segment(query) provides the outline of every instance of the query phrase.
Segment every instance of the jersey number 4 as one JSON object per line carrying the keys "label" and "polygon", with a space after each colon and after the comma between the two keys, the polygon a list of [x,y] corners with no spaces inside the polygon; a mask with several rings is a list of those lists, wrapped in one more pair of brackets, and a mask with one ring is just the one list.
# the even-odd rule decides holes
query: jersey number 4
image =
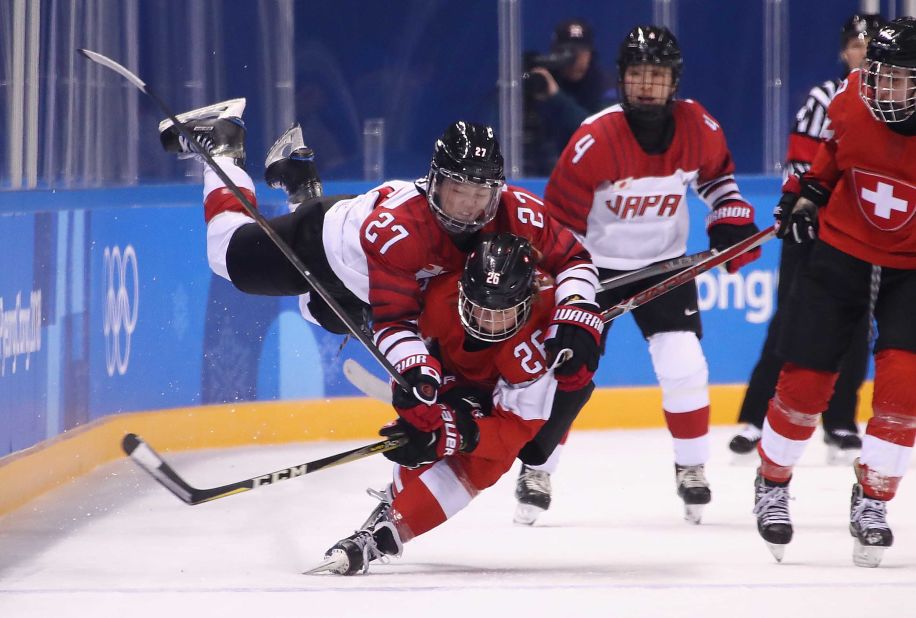
{"label": "jersey number 4", "polygon": [[[379,233],[372,229],[380,230],[388,227],[395,219],[391,213],[382,211],[378,213],[377,219],[367,223],[364,233],[366,239],[374,244],[379,237]],[[380,248],[380,254],[385,254],[388,249],[394,244],[408,236],[409,232],[400,224],[390,226],[390,231],[394,233]]]}

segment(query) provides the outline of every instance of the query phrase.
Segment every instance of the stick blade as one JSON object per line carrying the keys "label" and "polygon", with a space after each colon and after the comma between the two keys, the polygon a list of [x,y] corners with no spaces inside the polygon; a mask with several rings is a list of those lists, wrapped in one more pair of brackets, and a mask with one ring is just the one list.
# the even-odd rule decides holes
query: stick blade
{"label": "stick blade", "polygon": [[143,91],[147,91],[146,85],[139,77],[122,65],[108,57],[93,51],[83,48],[78,48],[77,51],[90,60],[100,65],[115,71]]}
{"label": "stick blade", "polygon": [[346,359],[343,364],[343,373],[348,381],[365,395],[369,397],[385,403],[391,403],[392,391],[388,384],[371,373],[356,361],[352,359]]}

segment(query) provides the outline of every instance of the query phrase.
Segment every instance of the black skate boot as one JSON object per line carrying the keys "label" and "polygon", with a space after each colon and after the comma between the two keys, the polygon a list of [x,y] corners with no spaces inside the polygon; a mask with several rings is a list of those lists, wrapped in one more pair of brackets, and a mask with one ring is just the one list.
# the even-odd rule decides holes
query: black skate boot
{"label": "black skate boot", "polygon": [[824,427],[824,441],[828,448],[827,463],[833,465],[847,465],[852,463],[857,456],[862,447],[862,441],[859,435],[852,431],[845,429],[828,429]]}
{"label": "black skate boot", "polygon": [[360,530],[339,541],[326,551],[322,563],[304,573],[309,574],[328,572],[341,575],[351,575],[367,572],[371,561],[376,560],[387,562],[389,556],[399,557],[404,548],[395,524],[389,519],[391,504],[380,497],[379,492],[369,492],[383,500],[373,511]]}
{"label": "black skate boot", "polygon": [[524,525],[533,525],[541,513],[549,509],[551,501],[551,491],[550,474],[530,467],[523,464],[520,471],[517,481],[515,496],[518,502],[513,521],[517,524]]}
{"label": "black skate boot", "polygon": [[790,498],[788,490],[788,482],[776,484],[764,479],[758,471],[755,483],[755,501],[753,512],[757,517],[757,525],[759,533],[778,562],[782,561],[786,545],[792,540],[793,530],[788,508],[788,502]]}
{"label": "black skate boot", "polygon": [[893,534],[886,521],[886,501],[867,497],[863,492],[863,488],[859,483],[855,483],[852,489],[849,528],[851,535],[855,538],[853,556],[854,565],[871,568],[879,566],[885,549],[893,544]]}
{"label": "black skate boot", "polygon": [[270,187],[283,189],[287,194],[291,210],[306,200],[322,196],[323,189],[315,164],[315,153],[311,148],[305,145],[300,126],[295,124],[282,134],[270,148],[265,163],[265,180]]}
{"label": "black skate boot", "polygon": [[704,506],[711,501],[711,492],[708,482],[705,477],[705,468],[703,464],[688,466],[682,466],[675,463],[677,495],[684,501],[685,513],[685,520],[697,525],[701,522]]}
{"label": "black skate boot", "polygon": [[750,423],[744,426],[729,442],[729,448],[734,454],[741,455],[751,453],[755,450],[761,439],[761,429]]}
{"label": "black skate boot", "polygon": [[[244,97],[225,101],[177,115],[177,119],[193,134],[199,146],[211,156],[231,156],[240,167],[244,166],[245,154],[244,146],[246,129],[241,117],[246,103]],[[168,152],[178,153],[179,158],[190,158],[196,156],[198,152],[178,130],[170,118],[159,123],[160,140],[164,149]]]}

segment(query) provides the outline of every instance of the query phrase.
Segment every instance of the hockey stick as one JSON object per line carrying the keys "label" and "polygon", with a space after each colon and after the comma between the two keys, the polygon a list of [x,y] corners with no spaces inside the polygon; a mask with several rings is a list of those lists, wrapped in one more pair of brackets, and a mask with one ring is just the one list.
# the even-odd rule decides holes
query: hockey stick
{"label": "hockey stick", "polygon": [[392,450],[406,444],[407,436],[398,436],[317,460],[217,487],[200,489],[191,486],[155,451],[136,434],[127,433],[122,440],[122,448],[126,454],[158,482],[185,503],[192,506],[254,489],[360,459],[376,454]]}
{"label": "hockey stick", "polygon": [[602,292],[658,275],[688,268],[714,255],[714,250],[709,250],[697,254],[678,257],[650,265],[640,269],[600,281],[596,292]]}
{"label": "hockey stick", "polygon": [[347,380],[356,388],[365,395],[371,398],[387,403],[391,402],[392,395],[391,388],[382,380],[377,377],[356,361],[353,359],[346,359],[343,364],[343,373]]}
{"label": "hockey stick", "polygon": [[776,225],[763,230],[730,247],[712,255],[704,260],[688,268],[683,270],[610,308],[602,313],[602,319],[607,323],[628,312],[668,292],[677,287],[695,279],[699,275],[731,260],[753,249],[774,237],[776,232]]}
{"label": "hockey stick", "polygon": [[187,140],[241,204],[245,210],[296,269],[348,328],[355,338],[361,342],[373,356],[400,386],[410,392],[411,387],[363,331],[309,271],[305,265],[228,176],[197,141],[193,134],[181,123],[163,100],[144,82],[136,75],[117,62],[96,52],[81,48],[79,52],[90,60],[119,74],[151,98],[174,124],[176,128]]}

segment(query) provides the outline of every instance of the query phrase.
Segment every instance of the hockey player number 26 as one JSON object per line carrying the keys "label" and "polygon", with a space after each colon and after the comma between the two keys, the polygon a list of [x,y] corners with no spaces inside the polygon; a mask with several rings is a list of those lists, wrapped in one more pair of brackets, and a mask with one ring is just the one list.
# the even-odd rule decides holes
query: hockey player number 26
{"label": "hockey player number 26", "polygon": [[[382,229],[388,227],[394,219],[393,214],[386,212],[381,212],[377,214],[377,219],[367,224],[364,232],[366,239],[373,243],[378,239],[378,233],[371,231],[375,228]],[[384,243],[380,249],[380,254],[385,254],[388,249],[394,244],[400,240],[407,237],[410,233],[402,226],[398,224],[391,226],[391,231],[395,233],[391,238]]]}

